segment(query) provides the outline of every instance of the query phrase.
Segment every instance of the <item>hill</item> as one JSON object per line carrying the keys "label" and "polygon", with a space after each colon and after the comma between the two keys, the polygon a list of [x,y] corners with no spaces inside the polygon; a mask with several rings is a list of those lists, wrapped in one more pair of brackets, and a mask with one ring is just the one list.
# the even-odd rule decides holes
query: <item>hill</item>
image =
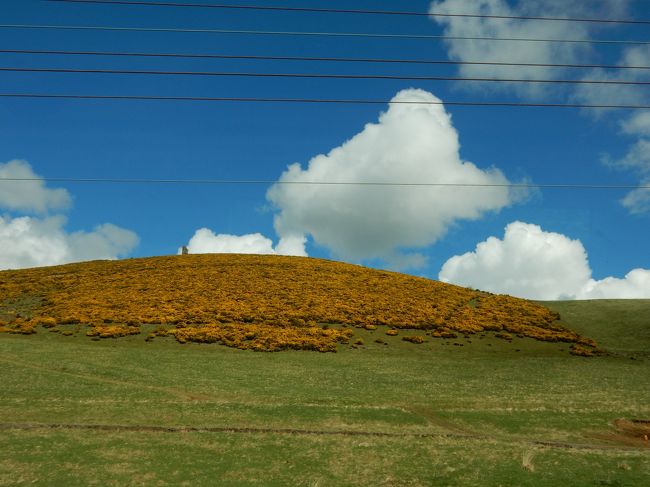
{"label": "hill", "polygon": [[495,333],[497,337],[510,341],[514,335],[545,341],[560,341],[572,344],[572,353],[590,355],[598,352],[595,343],[559,323],[559,314],[538,303],[503,295],[497,295],[412,276],[319,259],[277,256],[210,254],[91,262],[52,267],[0,272],[0,332],[32,334],[41,326],[67,335],[83,331],[95,339],[140,334],[144,325],[158,325],[148,337],[173,336],[180,342],[219,343],[236,348],[270,351],[289,349],[336,351],[338,345],[352,340],[355,327],[370,330],[385,326],[387,335],[396,335],[405,329],[415,333],[402,338],[417,343],[429,338],[453,339],[458,334]]}

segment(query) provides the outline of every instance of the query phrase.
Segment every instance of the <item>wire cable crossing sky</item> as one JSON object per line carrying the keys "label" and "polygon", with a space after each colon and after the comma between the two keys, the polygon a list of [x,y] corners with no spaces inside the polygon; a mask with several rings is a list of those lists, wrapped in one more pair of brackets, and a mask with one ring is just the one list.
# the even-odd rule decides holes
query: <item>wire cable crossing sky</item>
{"label": "wire cable crossing sky", "polygon": [[581,79],[528,79],[506,78],[478,78],[439,76],[415,76],[393,75],[312,73],[276,73],[196,71],[161,71],[139,70],[93,69],[69,68],[29,68],[0,66],[0,72],[62,73],[73,74],[106,74],[170,76],[210,76],[233,77],[273,77],[296,78],[337,79],[409,80],[432,81],[499,82],[518,83],[547,83],[580,84],[629,85],[650,85],[650,81],[630,80],[617,79],[609,80]]}
{"label": "wire cable crossing sky", "polygon": [[529,20],[575,22],[626,24],[650,24],[650,20],[630,19],[618,19],[555,17],[525,16],[474,14],[425,12],[354,9],[315,8],[309,7],[288,7],[274,6],[197,3],[163,2],[151,2],[108,0],[42,0],[47,2],[60,3],[97,4],[127,6],[172,7],[251,10],[265,11],[288,12],[326,13],[349,14],[391,15],[410,16],[477,18],[482,19]]}
{"label": "wire cable crossing sky", "polygon": [[484,61],[459,61],[424,59],[393,59],[371,58],[329,57],[249,55],[192,53],[184,53],[128,52],[86,51],[20,50],[16,49],[0,49],[0,53],[9,54],[66,56],[96,56],[119,57],[144,57],[214,59],[236,60],[234,59],[251,60],[295,61],[373,63],[452,65],[477,65],[543,67],[552,67],[590,69],[596,68],[605,69],[650,69],[649,65],[632,65],[582,64],[525,63],[498,62]]}
{"label": "wire cable crossing sky", "polygon": [[70,99],[85,100],[164,101],[258,103],[303,104],[332,104],[355,105],[384,105],[388,104],[403,105],[438,105],[480,107],[525,108],[564,108],[642,110],[650,109],[650,105],[594,104],[548,103],[503,102],[459,101],[448,101],[388,100],[301,98],[273,98],[251,97],[215,97],[120,95],[66,94],[42,93],[0,93],[0,98]]}
{"label": "wire cable crossing sky", "polygon": [[219,29],[204,29],[161,27],[119,26],[84,25],[21,24],[0,24],[0,29],[66,30],[97,31],[169,33],[222,34],[262,36],[297,36],[320,37],[365,38],[387,39],[451,40],[516,42],[551,43],[601,44],[616,45],[650,45],[650,40],[606,39],[547,38],[475,36],[433,35],[421,34],[400,34],[357,32],[333,32],[295,31],[291,30],[281,31],[251,30]]}
{"label": "wire cable crossing sky", "polygon": [[251,180],[203,179],[140,179],[118,178],[75,178],[53,177],[42,177],[38,178],[0,178],[0,182],[36,182],[40,181],[55,182],[97,183],[132,184],[200,184],[223,185],[263,185],[276,184],[299,185],[336,186],[354,186],[419,187],[503,188],[536,188],[569,189],[603,189],[607,190],[624,189],[650,189],[650,185],[641,186],[635,185],[619,185],[572,183],[551,184],[547,183],[519,183],[497,184],[481,184],[438,182],[408,182],[386,181],[281,181],[257,179]]}

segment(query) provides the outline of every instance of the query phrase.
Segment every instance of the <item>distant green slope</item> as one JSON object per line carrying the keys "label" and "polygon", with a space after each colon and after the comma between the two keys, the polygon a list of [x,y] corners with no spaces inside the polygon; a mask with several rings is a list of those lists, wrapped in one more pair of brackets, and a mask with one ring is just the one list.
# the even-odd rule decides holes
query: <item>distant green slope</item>
{"label": "distant green slope", "polygon": [[581,334],[587,334],[598,342],[601,347],[611,352],[639,355],[650,357],[650,299],[648,300],[600,300],[543,302],[543,304],[561,315],[562,321]]}

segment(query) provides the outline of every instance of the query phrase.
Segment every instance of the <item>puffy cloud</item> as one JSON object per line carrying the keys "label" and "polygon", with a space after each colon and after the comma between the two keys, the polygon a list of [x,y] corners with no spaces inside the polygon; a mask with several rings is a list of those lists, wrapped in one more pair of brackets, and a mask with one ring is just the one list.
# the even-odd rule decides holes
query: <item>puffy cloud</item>
{"label": "puffy cloud", "polygon": [[20,160],[13,160],[6,163],[0,163],[0,179],[37,179],[26,181],[12,181],[0,182],[0,207],[14,211],[44,213],[50,210],[60,210],[68,208],[71,203],[71,197],[65,189],[51,189],[46,187],[45,182],[34,172],[28,162]]}
{"label": "puffy cloud", "polygon": [[290,236],[279,241],[277,248],[273,248],[273,241],[258,233],[243,235],[216,234],[208,228],[201,228],[195,232],[194,236],[190,240],[187,246],[189,253],[195,254],[210,253],[230,253],[253,254],[273,254],[306,256],[304,249],[304,236]]}
{"label": "puffy cloud", "polygon": [[45,218],[22,217],[16,218],[0,217],[0,269],[11,269],[62,264],[72,262],[95,259],[114,259],[129,253],[138,243],[137,234],[110,224],[99,225],[93,232],[81,232],[67,233],[64,229],[66,218],[59,215]]}
{"label": "puffy cloud", "polygon": [[99,259],[115,259],[126,255],[134,249],[139,243],[139,237],[132,231],[122,228],[110,223],[106,223],[97,226],[92,232],[87,232],[81,231],[72,233],[67,236],[67,241],[70,251],[71,261],[81,261]]}
{"label": "puffy cloud", "polygon": [[[515,63],[567,64],[582,62],[591,55],[591,46],[582,43],[566,44],[547,42],[508,42],[454,39],[446,41],[449,57],[454,60],[465,61],[488,61]],[[552,0],[537,2],[522,0],[512,3],[502,0],[478,0],[470,2],[463,0],[434,0],[431,4],[430,13],[456,13],[508,16],[593,17],[603,14],[609,17],[623,16],[627,10],[628,0],[607,0],[599,2],[568,2],[564,0]],[[497,37],[506,38],[573,39],[586,40],[590,38],[593,30],[602,27],[596,24],[565,22],[543,22],[531,20],[459,17],[431,17],[433,21],[444,27],[444,35],[459,37]],[[528,79],[559,78],[567,69],[555,67],[464,65],[459,68],[461,76]],[[523,96],[541,96],[551,93],[551,87],[533,83],[472,83],[468,89],[509,90]],[[553,94],[557,93],[559,87],[553,87]]]}
{"label": "puffy cloud", "polygon": [[502,240],[492,236],[477,245],[474,251],[450,258],[443,266],[439,275],[440,281],[452,283],[498,293],[504,293],[531,299],[549,300],[564,299],[636,298],[650,298],[650,270],[634,269],[623,279],[609,277],[599,281],[592,279],[586,252],[580,240],[573,240],[562,234],[544,231],[537,225],[517,221],[509,224]]}
{"label": "puffy cloud", "polygon": [[[508,185],[506,177],[496,168],[482,169],[460,158],[458,135],[443,105],[399,104],[404,101],[441,102],[433,95],[423,90],[409,89],[398,93],[376,123],[367,124],[360,133],[325,155],[319,155],[310,160],[305,170],[297,163],[289,166],[266,196],[278,211],[275,218],[275,230],[282,237],[291,236],[296,240],[310,234],[316,244],[329,248],[336,256],[347,260],[382,259],[395,267],[422,265],[424,258],[416,254],[404,253],[404,249],[424,247],[437,241],[455,221],[478,219],[486,212],[499,210],[515,201],[518,196],[506,187],[463,188],[459,187],[375,187],[362,184],[367,182],[454,183],[482,185]],[[291,183],[337,182],[354,183],[340,185],[292,184]]]}
{"label": "puffy cloud", "polygon": [[577,296],[578,299],[599,299],[603,298],[612,299],[621,299],[638,298],[636,299],[650,298],[650,270],[642,269],[634,269],[627,274],[624,279],[609,277],[598,281],[590,279]]}
{"label": "puffy cloud", "polygon": [[[65,231],[66,217],[60,214],[50,216],[35,217],[31,216],[16,217],[11,215],[0,216],[0,269],[11,269],[62,264],[72,262],[99,259],[114,259],[126,255],[136,247],[139,241],[138,236],[133,232],[108,223],[98,226],[91,232],[77,232],[69,233]],[[44,213],[67,209],[71,203],[71,195],[64,189],[55,189],[47,188],[44,181],[35,173],[27,161],[14,160],[4,164],[0,163],[0,178],[10,179],[15,178],[34,179],[29,181],[14,181],[0,182],[0,208],[15,213]]]}
{"label": "puffy cloud", "polygon": [[301,256],[308,256],[305,247],[307,239],[303,234],[289,234],[282,236],[275,249],[276,253],[280,255]]}

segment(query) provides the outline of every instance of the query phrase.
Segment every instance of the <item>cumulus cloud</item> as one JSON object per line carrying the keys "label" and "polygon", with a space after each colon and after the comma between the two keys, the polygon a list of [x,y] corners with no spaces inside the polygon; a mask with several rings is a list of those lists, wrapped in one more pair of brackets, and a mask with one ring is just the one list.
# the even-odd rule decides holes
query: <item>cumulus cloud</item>
{"label": "cumulus cloud", "polygon": [[622,279],[610,277],[598,281],[590,279],[577,296],[578,299],[625,299],[638,298],[636,299],[650,298],[650,270],[642,269],[635,269],[631,271]]}
{"label": "cumulus cloud", "polygon": [[108,259],[110,260],[125,256],[135,248],[139,243],[139,238],[135,232],[120,227],[110,223],[106,223],[96,226],[92,232],[81,231],[72,233],[67,235],[67,241],[70,251],[71,261],[82,261],[98,259]]}
{"label": "cumulus cloud", "polygon": [[188,251],[192,254],[215,253],[265,254],[272,254],[306,256],[304,249],[304,236],[290,236],[281,240],[275,249],[272,240],[258,233],[243,235],[216,234],[211,230],[207,228],[202,228],[197,230],[187,245]]}
{"label": "cumulus cloud", "polygon": [[509,224],[502,239],[491,237],[477,245],[474,251],[450,258],[443,266],[439,275],[441,281],[498,293],[503,293],[531,299],[549,300],[564,299],[636,298],[650,298],[650,270],[636,269],[627,274],[624,279],[610,277],[600,280],[593,280],[586,252],[581,242],[558,233],[544,231],[537,225],[517,221]]}
{"label": "cumulus cloud", "polygon": [[67,209],[71,203],[71,195],[64,189],[54,189],[46,187],[45,183],[32,169],[27,161],[15,160],[0,165],[0,177],[5,179],[20,178],[35,179],[31,181],[5,181],[0,188],[0,209],[14,214],[0,215],[0,269],[11,269],[62,264],[72,262],[99,259],[115,259],[126,255],[136,247],[139,241],[138,236],[133,232],[108,223],[98,226],[90,232],[79,231],[70,233],[65,230],[67,220],[63,214],[31,216],[16,216],[15,213],[37,213],[44,214]]}
{"label": "cumulus cloud", "polygon": [[[290,165],[266,196],[277,210],[274,223],[276,231],[283,239],[290,235],[295,243],[304,242],[304,236],[310,235],[316,244],[328,248],[336,257],[356,261],[379,258],[396,267],[416,267],[424,264],[424,257],[407,250],[427,246],[437,241],[457,221],[478,219],[488,211],[497,211],[514,202],[519,197],[507,188],[497,186],[510,183],[504,175],[494,167],[482,169],[460,158],[458,135],[443,105],[405,104],[399,102],[412,101],[440,103],[439,99],[424,90],[410,89],[399,92],[391,101],[388,111],[381,114],[378,123],[369,123],[353,138],[328,153],[313,157],[304,170],[299,163]],[[382,183],[393,182],[416,183],[454,183],[495,186],[477,188],[447,187],[374,187],[361,184],[322,185],[312,184],[288,184],[309,182]]]}
{"label": "cumulus cloud", "polygon": [[[430,7],[430,13],[452,14],[456,13],[504,16],[597,17],[601,15],[611,17],[624,16],[629,2],[625,0],[607,0],[599,2],[569,2],[565,0],[528,1],[520,0],[513,3],[505,0],[434,0]],[[591,58],[591,46],[583,43],[565,44],[549,42],[508,42],[454,39],[446,41],[449,58],[460,61],[486,61],[517,63],[569,64]],[[543,22],[532,20],[460,17],[430,17],[433,21],[442,26],[445,35],[457,37],[484,37],[588,40],[595,29],[603,29],[598,24],[563,22]],[[481,65],[464,65],[459,68],[461,76],[528,79],[559,78],[567,68],[522,66],[512,67]],[[468,89],[512,91],[522,96],[541,97],[552,92],[549,86],[527,83],[472,83]],[[553,87],[553,94],[558,93],[558,87]]]}
{"label": "cumulus cloud", "polygon": [[139,239],[135,233],[110,224],[100,225],[91,232],[81,232],[67,233],[64,228],[66,221],[65,217],[60,215],[45,218],[21,217],[16,218],[0,217],[0,269],[13,269],[62,264],[72,262],[97,259],[114,259],[127,254],[137,245]]}
{"label": "cumulus cloud", "polygon": [[47,188],[44,181],[35,173],[27,162],[22,160],[13,160],[6,163],[0,163],[0,179],[28,179],[23,181],[2,182],[0,194],[0,206],[10,210],[39,213],[45,213],[51,210],[65,210],[71,205],[71,197],[65,189],[55,189]]}

